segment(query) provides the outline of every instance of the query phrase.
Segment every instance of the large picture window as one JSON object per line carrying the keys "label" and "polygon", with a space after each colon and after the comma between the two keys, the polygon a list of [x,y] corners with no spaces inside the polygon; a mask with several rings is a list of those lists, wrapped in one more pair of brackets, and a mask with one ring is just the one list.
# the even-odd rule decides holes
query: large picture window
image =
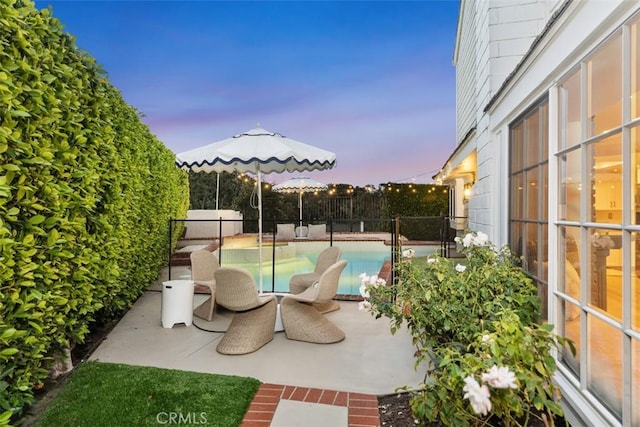
{"label": "large picture window", "polygon": [[515,254],[522,258],[522,269],[533,279],[537,286],[539,295],[543,303],[542,315],[546,320],[548,311],[546,305],[548,290],[548,264],[547,260],[548,210],[548,100],[544,99],[531,108],[528,112],[511,124],[509,141],[510,151],[510,245]]}
{"label": "large picture window", "polygon": [[640,409],[631,403],[640,401],[640,238],[640,160],[639,119],[640,75],[639,20],[635,19],[610,37],[581,62],[558,86],[558,152],[554,153],[558,176],[558,203],[554,228],[557,238],[557,275],[553,298],[557,314],[554,320],[561,334],[574,341],[578,352],[574,356],[566,349],[560,356],[563,363],[586,390],[621,420],[640,426]]}

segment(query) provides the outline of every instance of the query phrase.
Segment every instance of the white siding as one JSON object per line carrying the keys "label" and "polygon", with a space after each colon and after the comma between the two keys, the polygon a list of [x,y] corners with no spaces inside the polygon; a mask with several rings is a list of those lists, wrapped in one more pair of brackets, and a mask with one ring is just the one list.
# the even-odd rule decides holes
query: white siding
{"label": "white siding", "polygon": [[473,2],[465,1],[462,5],[461,11],[462,15],[458,56],[456,60],[456,122],[457,124],[456,143],[461,143],[466,134],[476,125],[475,116],[477,109],[475,93],[475,88],[476,76],[475,72],[476,66],[476,51],[475,22],[474,17]]}
{"label": "white siding", "polygon": [[[462,0],[461,4],[457,45],[456,70],[456,93],[457,143],[471,143],[477,148],[477,174],[472,196],[469,202],[469,225],[471,229],[486,232],[494,241],[502,243],[506,238],[503,226],[498,221],[504,214],[506,207],[506,188],[497,173],[503,167],[507,157],[506,142],[496,141],[490,129],[490,117],[484,112],[485,108],[529,50],[536,37],[543,31],[554,11],[562,4],[563,0]],[[475,127],[475,141],[466,142],[462,139]]]}
{"label": "white siding", "polygon": [[486,232],[494,242],[505,243],[506,236],[505,229],[499,219],[504,216],[507,198],[503,180],[499,175],[508,156],[506,150],[506,142],[498,140],[498,134],[490,129],[491,118],[484,112],[485,108],[529,50],[534,40],[542,32],[553,12],[561,2],[557,0],[550,1],[546,0],[479,0],[475,2],[475,16],[476,28],[476,44],[477,48],[475,77],[476,93],[476,105],[475,120],[477,124],[476,141],[478,160],[477,180],[472,197],[469,203],[469,225],[471,229]]}
{"label": "white siding", "polygon": [[548,11],[558,2],[550,2],[546,0],[523,0],[493,1],[487,0],[490,5],[488,12],[488,42],[491,46],[490,67],[491,80],[490,89],[490,95],[493,96],[502,85],[507,77],[529,49],[533,41],[543,30],[549,17]]}
{"label": "white siding", "polygon": [[476,111],[476,124],[481,120],[483,106],[486,105],[491,95],[491,89],[489,86],[489,79],[491,72],[490,64],[489,35],[489,9],[490,1],[481,0],[475,2],[476,10],[476,45],[477,49],[476,76],[476,96],[478,108]]}

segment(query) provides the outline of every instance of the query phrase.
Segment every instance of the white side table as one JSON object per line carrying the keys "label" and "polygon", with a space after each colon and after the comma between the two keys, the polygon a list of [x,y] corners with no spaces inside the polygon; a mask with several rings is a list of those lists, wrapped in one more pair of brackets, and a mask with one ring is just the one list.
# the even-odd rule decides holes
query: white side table
{"label": "white side table", "polygon": [[163,282],[161,312],[162,326],[165,328],[171,328],[176,324],[183,323],[187,326],[192,325],[193,313],[194,283],[192,280],[172,280]]}
{"label": "white side table", "polygon": [[265,297],[276,296],[277,301],[276,324],[275,322],[274,332],[279,332],[284,331],[284,327],[282,322],[281,315],[280,300],[289,293],[271,292],[265,293],[259,294],[259,297]]}

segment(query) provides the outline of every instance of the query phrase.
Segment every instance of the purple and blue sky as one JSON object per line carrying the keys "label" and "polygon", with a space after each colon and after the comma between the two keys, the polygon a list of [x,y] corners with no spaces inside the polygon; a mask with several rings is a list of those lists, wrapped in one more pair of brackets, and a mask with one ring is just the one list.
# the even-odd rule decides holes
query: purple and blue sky
{"label": "purple and blue sky", "polygon": [[218,141],[253,128],[258,123],[266,129],[336,153],[338,167],[327,171],[265,175],[264,180],[276,184],[299,174],[327,183],[348,183],[360,186],[387,182],[428,183],[455,147],[455,70],[452,64],[459,0],[387,1],[68,1],[47,0],[35,2],[38,9],[51,6],[67,32],[76,37],[76,44],[95,58],[130,105],[138,110],[153,134],[175,153]]}

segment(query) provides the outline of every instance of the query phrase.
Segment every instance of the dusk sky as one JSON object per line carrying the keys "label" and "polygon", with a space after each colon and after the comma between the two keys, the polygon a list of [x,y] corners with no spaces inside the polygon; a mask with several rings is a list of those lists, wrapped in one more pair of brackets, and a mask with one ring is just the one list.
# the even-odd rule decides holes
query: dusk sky
{"label": "dusk sky", "polygon": [[111,83],[122,92],[125,101],[144,115],[143,122],[174,154],[215,142],[259,126],[337,154],[337,167],[327,171],[264,175],[264,180],[275,184],[294,176],[307,176],[325,183],[346,183],[360,186],[387,182],[428,183],[455,147],[455,69],[452,65],[459,1],[119,1],[53,1],[35,1],[38,10],[50,6],[69,34],[75,36],[77,45],[88,52],[103,67]]}

